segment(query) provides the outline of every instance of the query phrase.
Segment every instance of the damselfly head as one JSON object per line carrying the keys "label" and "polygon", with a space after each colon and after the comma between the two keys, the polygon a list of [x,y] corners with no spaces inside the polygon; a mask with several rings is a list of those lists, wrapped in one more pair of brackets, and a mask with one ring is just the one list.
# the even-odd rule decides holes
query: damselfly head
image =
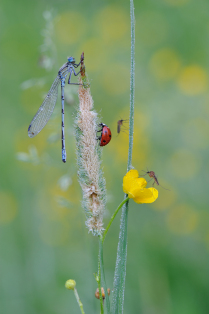
{"label": "damselfly head", "polygon": [[75,58],[71,57],[68,57],[68,62],[72,63],[73,65],[75,62]]}

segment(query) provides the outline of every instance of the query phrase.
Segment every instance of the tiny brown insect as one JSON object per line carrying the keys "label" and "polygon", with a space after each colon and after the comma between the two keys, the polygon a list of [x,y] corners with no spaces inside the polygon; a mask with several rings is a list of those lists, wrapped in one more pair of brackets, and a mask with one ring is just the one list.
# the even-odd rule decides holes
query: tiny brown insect
{"label": "tiny brown insect", "polygon": [[[100,298],[99,289],[97,288],[95,294],[95,296],[98,300]],[[105,288],[101,287],[102,297],[104,301],[105,298],[105,294],[104,289]],[[109,297],[110,294],[110,288],[107,289],[108,295]]]}
{"label": "tiny brown insect", "polygon": [[165,188],[161,185],[160,185],[156,175],[155,176],[155,172],[153,171],[147,171],[141,170],[146,173],[144,176],[147,174],[148,174],[150,178],[154,180],[153,185],[152,183],[153,187],[155,183],[159,186],[160,186],[164,189],[170,191],[170,190]]}
{"label": "tiny brown insect", "polygon": [[119,134],[121,130],[121,126],[122,128],[124,121],[125,123],[128,122],[128,119],[120,119],[122,120],[118,120],[117,125],[117,133]]}

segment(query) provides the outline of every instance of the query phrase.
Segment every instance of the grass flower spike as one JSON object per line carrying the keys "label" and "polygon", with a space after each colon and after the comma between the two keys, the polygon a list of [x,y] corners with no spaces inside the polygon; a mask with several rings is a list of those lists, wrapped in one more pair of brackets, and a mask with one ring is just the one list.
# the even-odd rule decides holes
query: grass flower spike
{"label": "grass flower spike", "polygon": [[128,193],[128,197],[133,199],[136,203],[151,203],[155,201],[158,197],[158,190],[152,187],[150,188],[146,188],[147,182],[144,178],[139,178],[139,175],[137,170],[131,169],[125,176],[123,179],[123,190],[127,195]]}
{"label": "grass flower spike", "polygon": [[79,180],[83,193],[83,200],[82,204],[86,213],[87,221],[86,219],[86,224],[90,232],[91,232],[95,235],[101,235],[103,228],[103,213],[106,202],[106,194],[105,181],[101,167],[101,149],[96,138],[98,126],[99,123],[97,114],[93,109],[93,102],[87,77],[85,73],[85,68],[82,60],[81,65],[81,76],[79,90],[78,92],[79,96],[79,107],[77,113],[75,124],[76,128],[77,153],[78,173]]}

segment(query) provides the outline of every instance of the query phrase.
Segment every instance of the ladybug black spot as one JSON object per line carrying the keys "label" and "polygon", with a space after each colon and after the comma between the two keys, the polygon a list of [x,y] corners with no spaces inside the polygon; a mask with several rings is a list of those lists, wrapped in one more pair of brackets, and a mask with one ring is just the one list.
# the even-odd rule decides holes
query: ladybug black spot
{"label": "ladybug black spot", "polygon": [[104,124],[101,124],[102,128],[100,131],[102,131],[101,134],[102,135],[98,138],[102,141],[100,141],[100,146],[105,146],[110,142],[111,138],[111,132],[108,126]]}

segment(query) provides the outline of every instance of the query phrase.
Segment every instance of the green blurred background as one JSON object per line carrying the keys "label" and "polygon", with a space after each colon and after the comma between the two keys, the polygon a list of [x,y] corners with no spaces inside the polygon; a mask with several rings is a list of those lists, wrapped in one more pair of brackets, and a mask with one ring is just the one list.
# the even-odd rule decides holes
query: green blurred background
{"label": "green blurred background", "polygon": [[[112,131],[112,140],[103,150],[103,164],[107,187],[108,202],[104,220],[106,225],[111,215],[123,198],[122,179],[126,172],[128,141],[127,129],[117,137],[116,129],[118,119],[129,119],[130,28],[129,1],[62,0],[58,1],[10,1],[2,0],[0,6],[0,72],[1,100],[0,129],[1,138],[0,211],[0,313],[7,314],[50,314],[81,313],[72,292],[64,288],[65,281],[70,278],[74,279],[86,313],[99,313],[99,302],[94,296],[96,284],[93,274],[97,271],[98,242],[85,228],[85,216],[81,206],[82,196],[76,173],[75,141],[73,135],[73,123],[78,99],[76,86],[67,86],[65,115],[67,164],[61,162],[60,124],[60,100],[58,99],[54,114],[45,128],[36,138],[30,139],[27,134],[27,128],[63,63],[72,55],[78,60],[84,50],[86,70],[90,79],[95,108]],[[154,204],[140,206],[130,201],[127,272],[124,313],[163,314],[196,314],[209,313],[209,228],[208,193],[209,81],[209,64],[208,60],[209,42],[209,2],[201,0],[135,0],[136,33],[136,78],[133,165],[140,173],[147,168],[156,172],[161,185],[171,191],[159,187],[159,197]],[[104,258],[108,288],[112,288],[120,219],[119,214],[107,235],[104,248]]]}

